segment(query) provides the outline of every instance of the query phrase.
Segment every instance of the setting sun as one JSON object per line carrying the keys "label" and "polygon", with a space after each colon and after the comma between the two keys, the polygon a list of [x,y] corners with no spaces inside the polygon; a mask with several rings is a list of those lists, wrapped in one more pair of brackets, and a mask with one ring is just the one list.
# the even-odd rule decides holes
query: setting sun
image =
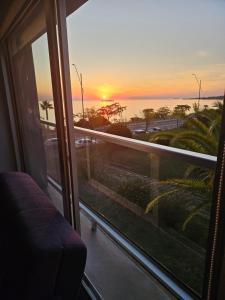
{"label": "setting sun", "polygon": [[97,88],[97,93],[100,97],[101,98],[104,100],[105,100],[112,97],[115,93],[115,88],[110,85],[106,84],[102,85]]}

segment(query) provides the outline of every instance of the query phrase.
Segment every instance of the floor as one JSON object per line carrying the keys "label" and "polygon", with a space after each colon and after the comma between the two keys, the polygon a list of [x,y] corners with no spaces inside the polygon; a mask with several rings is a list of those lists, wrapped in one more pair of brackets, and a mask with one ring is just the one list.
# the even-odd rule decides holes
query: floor
{"label": "floor", "polygon": [[[92,231],[92,223],[85,214],[81,211],[80,217],[81,219],[81,237],[87,246],[88,254],[85,272],[88,278],[95,287],[98,292],[104,300],[161,300],[176,299],[171,295],[151,276],[145,271],[133,260],[114,242],[99,228],[97,227],[96,231]],[[50,184],[48,187],[48,192],[58,210],[62,212],[62,197]]]}
{"label": "floor", "polygon": [[118,300],[122,299],[129,300],[158,300],[175,299],[173,296],[169,295],[167,291],[162,287],[146,272],[140,267],[117,245],[103,232],[98,227],[96,231],[91,230],[91,221],[81,212],[81,232],[82,238],[86,244],[88,249],[88,257],[85,271],[88,277],[94,285],[104,300]]}

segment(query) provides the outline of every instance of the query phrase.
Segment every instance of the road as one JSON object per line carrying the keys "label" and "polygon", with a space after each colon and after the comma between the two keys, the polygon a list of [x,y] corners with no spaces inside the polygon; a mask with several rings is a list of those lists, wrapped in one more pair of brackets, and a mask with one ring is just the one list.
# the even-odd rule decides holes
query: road
{"label": "road", "polygon": [[[153,128],[156,127],[160,128],[162,130],[167,130],[179,127],[182,125],[183,125],[184,121],[183,120],[171,119],[167,119],[165,120],[159,120],[150,122],[149,127],[148,125],[148,130]],[[132,132],[133,132],[136,130],[145,130],[146,126],[146,123],[144,122],[139,122],[135,123],[130,123],[127,125]]]}
{"label": "road", "polygon": [[[167,119],[163,120],[157,120],[150,122],[149,127],[148,125],[148,130],[153,128],[156,127],[160,128],[162,130],[167,130],[176,128],[182,126],[184,122],[184,120],[172,119]],[[145,130],[146,124],[144,121],[143,122],[129,123],[126,124],[130,130],[134,133],[137,130]],[[105,132],[109,126],[109,125],[107,126],[100,127],[93,129],[95,130]]]}

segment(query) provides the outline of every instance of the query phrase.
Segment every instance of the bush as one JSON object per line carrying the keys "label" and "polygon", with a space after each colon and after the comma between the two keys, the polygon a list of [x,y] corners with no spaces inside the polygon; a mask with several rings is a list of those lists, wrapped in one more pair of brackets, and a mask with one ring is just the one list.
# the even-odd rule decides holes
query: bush
{"label": "bush", "polygon": [[79,121],[74,124],[76,126],[89,129],[93,129],[92,124],[91,126],[90,122],[85,119],[80,119]]}
{"label": "bush", "polygon": [[128,200],[145,209],[149,201],[150,197],[150,190],[148,186],[147,187],[146,182],[138,178],[134,179],[132,179],[125,181],[121,182],[119,187],[118,189],[118,193],[122,196],[128,199]]}
{"label": "bush", "polygon": [[108,120],[104,117],[99,115],[99,116],[90,117],[89,120],[90,123],[93,128],[95,128],[108,125],[111,124],[109,120]]}
{"label": "bush", "polygon": [[107,130],[106,132],[112,134],[121,136],[130,138],[132,137],[132,133],[128,127],[123,124],[119,123],[114,123],[116,124],[111,124]]}

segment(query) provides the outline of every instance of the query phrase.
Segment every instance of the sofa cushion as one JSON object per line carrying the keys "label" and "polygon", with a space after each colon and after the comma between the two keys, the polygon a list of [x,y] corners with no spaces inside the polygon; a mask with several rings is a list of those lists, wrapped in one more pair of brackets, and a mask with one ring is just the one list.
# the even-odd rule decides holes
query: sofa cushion
{"label": "sofa cushion", "polygon": [[0,202],[2,219],[0,217],[0,237],[2,241],[0,249],[0,299],[20,299],[27,300],[52,299],[73,300],[78,292],[84,270],[86,259],[86,247],[78,235],[64,218],[50,202],[48,198],[40,189],[28,175],[21,173],[7,173],[5,174],[0,174],[0,189],[1,197]]}

